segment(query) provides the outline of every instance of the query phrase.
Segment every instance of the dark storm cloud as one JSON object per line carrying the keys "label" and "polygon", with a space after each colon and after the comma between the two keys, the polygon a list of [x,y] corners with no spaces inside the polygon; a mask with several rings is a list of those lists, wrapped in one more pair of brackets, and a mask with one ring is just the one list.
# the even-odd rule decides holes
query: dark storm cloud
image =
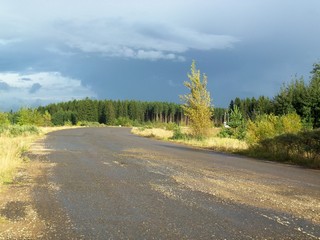
{"label": "dark storm cloud", "polygon": [[32,78],[41,73],[52,82],[75,81],[82,94],[76,95],[76,91],[69,90],[65,95],[77,97],[81,97],[86,94],[100,98],[174,101],[179,102],[179,94],[183,94],[186,90],[183,85],[193,59],[197,61],[197,65],[208,77],[208,86],[216,106],[227,106],[232,98],[265,95],[272,97],[276,93],[283,82],[290,81],[293,75],[303,75],[307,78],[314,62],[319,61],[320,55],[319,49],[320,33],[317,29],[320,21],[320,2],[316,0],[279,1],[235,0],[217,1],[196,0],[156,1],[114,1],[94,0],[90,2],[71,0],[43,1],[31,0],[26,3],[16,0],[4,2],[0,10],[0,74],[6,84],[12,86],[10,81],[17,81],[4,74],[11,72],[25,85],[28,93],[52,96],[57,93],[42,82]]}
{"label": "dark storm cloud", "polygon": [[42,85],[38,83],[34,83],[31,87],[29,91],[30,94],[33,94],[40,90],[42,86],[40,86]]}

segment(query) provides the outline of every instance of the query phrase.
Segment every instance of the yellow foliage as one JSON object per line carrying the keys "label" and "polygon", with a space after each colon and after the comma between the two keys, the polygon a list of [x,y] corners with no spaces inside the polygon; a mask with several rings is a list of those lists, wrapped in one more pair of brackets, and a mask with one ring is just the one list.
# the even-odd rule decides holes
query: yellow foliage
{"label": "yellow foliage", "polygon": [[193,61],[191,67],[191,74],[188,74],[189,82],[184,82],[184,84],[190,91],[190,93],[179,97],[186,103],[183,106],[184,114],[189,117],[191,130],[194,136],[201,137],[208,136],[208,131],[212,126],[211,118],[212,114],[211,102],[210,93],[206,90],[207,84],[207,78],[205,74],[203,74],[202,82],[201,79],[200,71],[196,69],[195,61]]}
{"label": "yellow foliage", "polygon": [[302,128],[301,118],[295,113],[289,113],[291,114],[284,115],[280,117],[273,115],[263,115],[258,117],[254,122],[250,120],[247,125],[247,129],[246,138],[249,143],[257,143],[265,139],[273,138],[282,134],[289,133],[298,133]]}
{"label": "yellow foliage", "polygon": [[302,124],[301,119],[299,115],[295,113],[292,113],[285,115],[281,117],[283,127],[284,131],[284,133],[298,133],[302,128]]}

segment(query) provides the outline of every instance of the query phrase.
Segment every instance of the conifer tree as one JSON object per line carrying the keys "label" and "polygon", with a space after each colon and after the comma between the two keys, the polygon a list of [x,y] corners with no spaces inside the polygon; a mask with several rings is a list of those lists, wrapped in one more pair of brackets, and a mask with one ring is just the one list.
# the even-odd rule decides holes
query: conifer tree
{"label": "conifer tree", "polygon": [[49,125],[50,127],[51,123],[52,118],[50,114],[46,109],[45,112],[43,115],[44,126],[48,127]]}
{"label": "conifer tree", "polygon": [[309,86],[309,90],[311,105],[311,112],[313,119],[313,127],[315,128],[319,128],[320,126],[320,63],[315,63],[313,66],[311,81]]}
{"label": "conifer tree", "polygon": [[106,124],[109,125],[113,125],[115,123],[116,115],[115,109],[113,104],[112,101],[107,101],[106,104],[106,114],[105,112],[106,116]]}
{"label": "conifer tree", "polygon": [[197,70],[195,61],[193,61],[191,67],[191,73],[187,75],[190,81],[183,82],[184,84],[190,91],[191,93],[180,96],[182,101],[184,101],[183,109],[185,115],[190,119],[190,125],[192,132],[195,137],[203,137],[207,136],[212,125],[211,121],[211,117],[213,113],[213,108],[211,108],[211,100],[209,91],[207,89],[207,77],[204,73],[201,78],[200,70]]}

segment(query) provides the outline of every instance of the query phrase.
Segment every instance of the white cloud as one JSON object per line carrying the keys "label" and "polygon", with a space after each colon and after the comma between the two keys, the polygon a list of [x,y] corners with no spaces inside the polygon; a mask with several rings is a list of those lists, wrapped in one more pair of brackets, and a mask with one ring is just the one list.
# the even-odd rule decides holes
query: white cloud
{"label": "white cloud", "polygon": [[0,110],[8,110],[14,106],[32,106],[36,104],[46,104],[54,102],[65,101],[73,99],[81,99],[87,97],[96,97],[96,94],[88,87],[82,85],[80,80],[74,79],[64,76],[58,72],[41,72],[25,74],[14,72],[8,72],[6,73],[0,73],[1,84],[6,86],[6,88],[2,90],[0,88],[1,97],[0,106]]}
{"label": "white cloud", "polygon": [[18,39],[1,39],[0,37],[0,47],[1,45],[4,46],[15,43],[22,41]]}

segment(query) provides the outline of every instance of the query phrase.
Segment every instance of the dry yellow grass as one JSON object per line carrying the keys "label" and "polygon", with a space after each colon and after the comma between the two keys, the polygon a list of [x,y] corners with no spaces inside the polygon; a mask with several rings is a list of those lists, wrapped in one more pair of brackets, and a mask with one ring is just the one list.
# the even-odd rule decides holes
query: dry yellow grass
{"label": "dry yellow grass", "polygon": [[19,165],[23,160],[21,155],[23,151],[27,150],[31,143],[36,139],[36,135],[31,135],[33,136],[13,137],[1,136],[0,139],[0,183],[10,182],[14,171]]}
{"label": "dry yellow grass", "polygon": [[41,132],[39,135],[28,135],[13,137],[8,136],[4,135],[0,136],[0,185],[4,183],[9,183],[11,182],[15,172],[15,170],[23,161],[23,152],[27,151],[33,142],[42,137],[47,133],[59,130],[65,129],[68,127],[48,127],[44,128],[40,128]]}
{"label": "dry yellow grass", "polygon": [[[210,149],[221,151],[230,152],[235,152],[247,149],[248,147],[246,142],[235,139],[226,138],[222,138],[216,137],[220,130],[221,129],[215,128],[211,128],[210,133],[211,137],[202,140],[192,139],[179,139],[173,140],[169,139],[173,136],[173,131],[166,130],[158,128],[147,129],[139,128],[133,128],[132,133],[142,136],[147,137],[153,137],[159,139],[168,140],[189,145],[191,146]],[[185,127],[181,129],[183,133],[189,133],[189,128]]]}
{"label": "dry yellow grass", "polygon": [[172,137],[173,136],[173,132],[172,131],[159,128],[156,128],[146,129],[134,127],[135,128],[132,128],[131,132],[140,136],[149,137],[153,137],[159,139],[164,139],[166,140]]}
{"label": "dry yellow grass", "polygon": [[201,140],[192,139],[182,140],[173,140],[176,142],[183,143],[188,145],[202,148],[206,148],[220,151],[229,152],[236,152],[240,150],[245,150],[249,147],[248,146],[246,142],[235,139],[227,138],[212,137]]}

